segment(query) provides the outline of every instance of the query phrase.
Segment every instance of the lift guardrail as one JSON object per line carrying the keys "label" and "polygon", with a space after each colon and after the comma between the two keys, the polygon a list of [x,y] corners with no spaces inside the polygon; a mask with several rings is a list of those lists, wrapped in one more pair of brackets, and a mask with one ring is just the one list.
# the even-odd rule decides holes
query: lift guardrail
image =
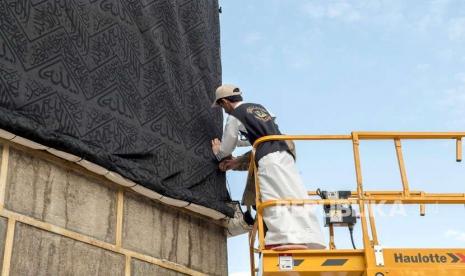
{"label": "lift guardrail", "polygon": [[[409,275],[405,268],[412,269],[412,275],[437,276],[439,270],[446,276],[465,275],[465,249],[461,248],[449,249],[383,249],[379,243],[372,206],[377,203],[390,204],[419,204],[421,216],[425,214],[425,204],[465,204],[465,193],[429,193],[422,191],[411,191],[409,185],[404,161],[401,140],[455,140],[456,146],[456,162],[462,161],[462,140],[465,136],[465,132],[352,132],[352,135],[276,135],[263,137],[254,142],[251,159],[254,160],[256,147],[264,142],[276,140],[313,141],[352,141],[356,181],[356,189],[348,199],[281,199],[262,202],[260,196],[260,188],[256,162],[250,162],[249,173],[254,174],[256,189],[256,202],[257,214],[255,224],[249,235],[251,274],[255,276],[255,270],[254,254],[258,253],[262,255],[263,275],[291,275],[288,270],[284,271],[280,270],[279,263],[281,256],[293,256],[301,261],[299,265],[293,266],[292,275],[330,275],[343,272],[347,275],[369,275],[382,276]],[[349,204],[358,205],[359,209],[364,249],[353,250],[349,249],[339,250],[334,247],[334,229],[329,226],[330,238],[329,250],[294,250],[281,252],[265,249],[265,235],[263,213],[266,208],[279,205],[316,205]],[[396,191],[364,191],[363,184],[360,151],[360,143],[365,140],[393,140],[402,183],[402,190]],[[334,260],[345,260],[344,265],[324,265],[327,260],[333,260],[335,264]],[[258,233],[258,248],[253,247]],[[420,259],[418,266],[412,261]],[[314,196],[316,192],[309,192],[309,195]]]}

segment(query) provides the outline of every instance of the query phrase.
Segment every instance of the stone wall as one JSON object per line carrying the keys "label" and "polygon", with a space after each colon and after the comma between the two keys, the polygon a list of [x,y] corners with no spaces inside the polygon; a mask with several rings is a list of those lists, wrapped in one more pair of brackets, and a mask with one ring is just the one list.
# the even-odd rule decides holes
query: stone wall
{"label": "stone wall", "polygon": [[72,163],[55,157],[45,152],[32,150],[4,141],[0,139],[0,255],[2,275],[188,275],[227,275],[226,233],[221,223],[181,209],[159,203],[125,189]]}

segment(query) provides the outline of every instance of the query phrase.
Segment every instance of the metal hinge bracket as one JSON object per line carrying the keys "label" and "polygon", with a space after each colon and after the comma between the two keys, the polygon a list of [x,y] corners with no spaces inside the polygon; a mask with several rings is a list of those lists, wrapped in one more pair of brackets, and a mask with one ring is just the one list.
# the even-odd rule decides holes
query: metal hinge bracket
{"label": "metal hinge bracket", "polygon": [[374,250],[375,256],[376,266],[384,266],[384,256],[383,249],[380,245],[376,245],[374,246]]}

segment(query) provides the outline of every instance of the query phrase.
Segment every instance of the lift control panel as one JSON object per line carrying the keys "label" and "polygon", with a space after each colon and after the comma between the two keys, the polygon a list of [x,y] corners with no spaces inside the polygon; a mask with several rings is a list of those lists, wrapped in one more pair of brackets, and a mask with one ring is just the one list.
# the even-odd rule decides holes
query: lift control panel
{"label": "lift control panel", "polygon": [[[335,226],[349,226],[354,225],[357,221],[357,217],[355,212],[350,204],[333,204],[329,205],[325,205],[323,206],[325,214],[325,226],[327,227],[331,224]],[[351,191],[322,191],[318,190],[317,193],[322,199],[335,200],[345,199],[349,199],[351,195]]]}

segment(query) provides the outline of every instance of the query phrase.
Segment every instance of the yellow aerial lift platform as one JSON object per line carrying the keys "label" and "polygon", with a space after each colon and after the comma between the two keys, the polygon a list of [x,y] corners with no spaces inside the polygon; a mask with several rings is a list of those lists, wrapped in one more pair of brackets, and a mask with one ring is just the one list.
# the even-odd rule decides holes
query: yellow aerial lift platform
{"label": "yellow aerial lift platform", "polygon": [[[456,159],[459,163],[462,159],[462,138],[465,137],[465,132],[431,133],[377,132],[354,132],[350,135],[308,135],[288,136],[284,135],[264,137],[256,141],[252,155],[253,161],[256,147],[261,143],[272,140],[352,140],[357,186],[357,190],[344,199],[295,199],[261,202],[257,170],[255,162],[251,162],[250,171],[255,176],[257,217],[254,226],[249,235],[251,270],[251,275],[276,276],[439,276],[465,276],[465,248],[431,249],[382,248],[378,240],[374,216],[372,208],[373,204],[419,204],[421,216],[425,214],[425,204],[465,204],[465,193],[436,194],[419,191],[410,191],[402,151],[401,140],[440,139],[456,140]],[[330,237],[329,250],[298,250],[280,251],[266,250],[264,242],[265,234],[263,218],[264,209],[275,205],[295,205],[305,205],[310,204],[328,206],[340,204],[357,205],[359,209],[364,248],[356,250],[345,249],[339,250],[335,248],[334,239],[334,226],[330,223],[329,228]],[[359,146],[361,140],[393,140],[395,147],[403,187],[402,191],[364,191],[363,186]],[[254,254],[260,254],[260,267],[255,268]],[[258,234],[258,248],[254,248],[257,234]],[[318,194],[310,192],[310,197]]]}

